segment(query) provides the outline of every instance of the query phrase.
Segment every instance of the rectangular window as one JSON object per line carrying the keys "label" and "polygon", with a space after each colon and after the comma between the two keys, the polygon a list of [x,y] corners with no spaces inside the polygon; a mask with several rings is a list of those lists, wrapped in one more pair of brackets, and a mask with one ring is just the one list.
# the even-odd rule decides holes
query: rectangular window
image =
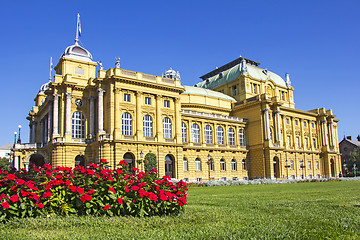
{"label": "rectangular window", "polygon": [[188,171],[188,167],[187,160],[186,158],[183,158],[183,167],[184,171]]}
{"label": "rectangular window", "polygon": [[214,164],[212,163],[210,164],[209,165],[209,169],[210,171],[214,171]]}
{"label": "rectangular window", "polygon": [[310,171],[311,167],[311,163],[312,162],[308,161],[308,168]]}
{"label": "rectangular window", "polygon": [[294,168],[294,161],[290,161],[290,169],[293,170]]}
{"label": "rectangular window", "polygon": [[289,136],[287,136],[287,145],[290,146],[291,146],[291,137]]}
{"label": "rectangular window", "polygon": [[255,84],[253,84],[253,93],[256,94],[257,92],[257,85]]}
{"label": "rectangular window", "polygon": [[304,121],[304,127],[308,126],[307,125],[306,121]]}
{"label": "rectangular window", "polygon": [[124,94],[124,102],[130,102],[130,94]]}
{"label": "rectangular window", "polygon": [[149,97],[145,97],[145,104],[147,105],[151,105],[151,98]]}
{"label": "rectangular window", "polygon": [[314,139],[313,137],[313,148],[317,148],[316,141],[315,137]]}
{"label": "rectangular window", "polygon": [[312,128],[314,128],[314,123],[311,123]]}
{"label": "rectangular window", "polygon": [[300,142],[299,137],[296,137],[296,145],[299,149],[300,147]]}
{"label": "rectangular window", "polygon": [[168,100],[164,100],[164,107],[169,108],[170,108],[170,101]]}
{"label": "rectangular window", "polygon": [[295,120],[295,124],[297,127],[298,124],[298,120]]}
{"label": "rectangular window", "polygon": [[285,92],[283,91],[281,91],[281,100],[285,100]]}
{"label": "rectangular window", "polygon": [[320,162],[316,161],[316,170],[320,169],[319,168],[319,163]]}
{"label": "rectangular window", "polygon": [[308,138],[305,138],[305,145],[308,150],[309,147],[308,142]]}
{"label": "rectangular window", "polygon": [[235,96],[238,94],[237,91],[237,86],[235,85],[233,86],[232,87],[234,97]]}
{"label": "rectangular window", "polygon": [[286,118],[286,124],[289,124],[289,120],[290,119]]}

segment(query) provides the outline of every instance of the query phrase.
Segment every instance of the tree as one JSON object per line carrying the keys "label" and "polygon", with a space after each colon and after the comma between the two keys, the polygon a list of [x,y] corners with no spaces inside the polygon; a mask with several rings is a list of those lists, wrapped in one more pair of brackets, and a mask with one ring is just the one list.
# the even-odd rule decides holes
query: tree
{"label": "tree", "polygon": [[9,171],[10,169],[10,165],[9,158],[0,158],[0,168],[4,171]]}
{"label": "tree", "polygon": [[359,176],[359,175],[357,171],[358,167],[359,169],[360,163],[360,148],[355,148],[354,150],[350,152],[349,166],[348,166],[350,173],[351,176],[354,172],[354,164],[356,164],[356,170],[357,174],[355,175]]}
{"label": "tree", "polygon": [[149,154],[146,154],[144,163],[145,165],[145,172],[147,173],[153,169],[153,168],[157,170],[157,162],[156,155],[152,153],[147,153]]}

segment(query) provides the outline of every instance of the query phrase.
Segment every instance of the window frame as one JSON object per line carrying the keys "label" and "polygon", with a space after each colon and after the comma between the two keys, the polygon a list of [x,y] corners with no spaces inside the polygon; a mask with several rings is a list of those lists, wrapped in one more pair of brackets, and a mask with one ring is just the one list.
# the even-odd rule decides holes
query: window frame
{"label": "window frame", "polygon": [[241,128],[240,130],[239,128],[239,145],[242,146],[246,146],[245,141],[245,130]]}
{"label": "window frame", "polygon": [[172,137],[172,123],[170,118],[166,117],[164,117],[163,120],[163,138],[171,139]]}
{"label": "window frame", "polygon": [[182,142],[187,142],[187,126],[183,121],[182,124]]}
{"label": "window frame", "polygon": [[235,132],[233,128],[231,126],[228,130],[228,144],[232,146],[236,145],[235,144]]}
{"label": "window frame", "polygon": [[85,130],[86,119],[83,113],[79,111],[77,111],[72,114],[72,138],[79,139],[84,139],[86,134],[85,132],[86,128]]}
{"label": "window frame", "polygon": [[196,158],[195,161],[195,171],[201,171],[201,162],[200,158]]}
{"label": "window frame", "polygon": [[129,136],[133,135],[132,132],[132,117],[130,113],[126,112],[125,111],[122,115],[121,119],[122,121],[122,135],[126,135]]}
{"label": "window frame", "polygon": [[220,126],[218,126],[217,129],[216,133],[217,137],[217,144],[222,145],[224,144],[224,128]]}
{"label": "window frame", "polygon": [[220,162],[220,171],[226,171],[226,163],[224,159],[221,159]]}
{"label": "window frame", "polygon": [[164,107],[166,108],[170,108],[170,101],[168,100],[164,100]]}
{"label": "window frame", "polygon": [[[143,118],[143,136],[146,137],[153,137],[153,121],[151,116],[149,115],[145,115]],[[146,119],[147,118],[149,119]]]}
{"label": "window frame", "polygon": [[192,134],[192,142],[195,143],[200,143],[200,128],[198,124],[197,123],[193,123],[191,128]]}
{"label": "window frame", "polygon": [[124,102],[131,102],[131,95],[128,93],[124,93]]}
{"label": "window frame", "polygon": [[145,105],[151,105],[151,98],[149,97],[145,97]]}
{"label": "window frame", "polygon": [[213,144],[213,140],[212,127],[210,125],[206,125],[204,128],[205,142],[207,144]]}

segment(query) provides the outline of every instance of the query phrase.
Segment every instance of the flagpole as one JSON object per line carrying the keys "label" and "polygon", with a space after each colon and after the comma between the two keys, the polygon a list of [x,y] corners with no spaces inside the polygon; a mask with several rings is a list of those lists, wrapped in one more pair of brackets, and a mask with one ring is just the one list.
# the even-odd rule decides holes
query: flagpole
{"label": "flagpole", "polygon": [[76,30],[76,35],[75,44],[79,43],[78,42],[78,40],[79,34],[78,36],[79,31],[78,26],[79,28],[79,12],[77,15],[77,22],[76,27],[77,25]]}
{"label": "flagpole", "polygon": [[51,81],[51,75],[53,63],[52,62],[52,56],[50,59],[50,66],[49,77],[49,81]]}

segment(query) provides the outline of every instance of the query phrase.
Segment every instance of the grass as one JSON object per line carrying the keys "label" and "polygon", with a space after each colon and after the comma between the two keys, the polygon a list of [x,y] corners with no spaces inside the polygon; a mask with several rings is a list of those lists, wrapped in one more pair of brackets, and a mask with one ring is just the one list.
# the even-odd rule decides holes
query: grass
{"label": "grass", "polygon": [[179,216],[153,217],[148,218],[118,217],[94,217],[90,216],[80,217],[62,217],[27,219],[20,219],[0,224],[0,239],[7,239],[360,239],[360,182],[332,182],[262,185],[209,187],[199,188],[194,187],[189,189],[188,196],[188,205],[185,212]]}

